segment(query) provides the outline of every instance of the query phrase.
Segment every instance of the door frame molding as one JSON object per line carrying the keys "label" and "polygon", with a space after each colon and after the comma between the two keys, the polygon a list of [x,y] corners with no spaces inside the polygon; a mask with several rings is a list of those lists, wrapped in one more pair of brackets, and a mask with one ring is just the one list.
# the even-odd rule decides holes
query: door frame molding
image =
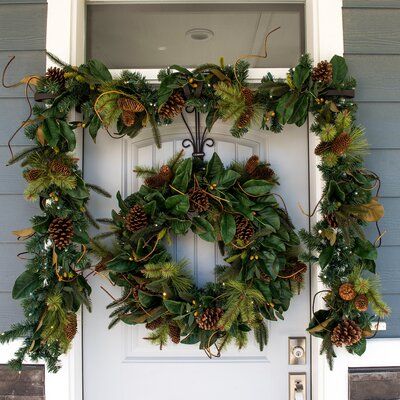
{"label": "door frame molding", "polygon": [[[111,3],[118,4],[135,3],[157,4],[165,2],[157,0],[47,0],[48,13],[47,20],[47,36],[46,43],[47,51],[52,52],[68,63],[79,64],[85,61],[86,5]],[[343,55],[342,0],[247,0],[246,3],[270,3],[305,4],[305,25],[306,51],[311,54],[315,62],[325,59],[330,59],[333,54]],[[57,375],[51,374],[46,374],[46,400],[83,400],[83,370],[82,343],[82,314],[80,314],[78,325],[78,333],[75,338],[71,350],[63,359],[63,367]],[[326,376],[325,368],[326,362],[319,354],[319,339],[311,338],[311,362],[310,369],[313,383],[310,391],[314,399],[323,399]],[[317,159],[313,152],[317,141],[314,135],[309,135],[309,178],[310,210],[318,201],[322,192],[322,180],[317,168]],[[250,69],[250,79],[256,83],[268,71],[279,77],[286,77],[286,69],[259,69]],[[318,279],[318,272],[315,267],[310,274],[311,296],[321,289],[321,283]],[[190,2],[203,4],[212,3],[244,3],[244,0],[195,0]],[[78,134],[76,154],[82,161],[83,155],[83,146],[82,135]],[[155,79],[157,70],[148,70],[146,74],[151,81]],[[187,3],[189,0],[168,0],[168,3],[177,4]],[[53,65],[49,59],[46,66]],[[314,216],[313,224],[319,216]],[[60,375],[65,378],[59,380]]]}

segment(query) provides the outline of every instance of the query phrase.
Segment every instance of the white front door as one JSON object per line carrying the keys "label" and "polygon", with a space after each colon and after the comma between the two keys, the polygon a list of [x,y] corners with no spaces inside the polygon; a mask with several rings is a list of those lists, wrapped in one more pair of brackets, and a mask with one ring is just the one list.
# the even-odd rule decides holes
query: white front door
{"label": "white front door", "polygon": [[[250,342],[246,349],[239,351],[234,348],[225,349],[220,359],[210,359],[195,345],[176,345],[171,343],[161,351],[143,338],[148,334],[144,327],[119,324],[108,331],[108,313],[106,307],[112,300],[102,287],[118,298],[118,288],[114,287],[102,276],[94,276],[89,279],[93,289],[93,313],[83,312],[83,376],[85,400],[136,399],[192,400],[217,399],[243,400],[288,399],[288,372],[309,372],[309,360],[305,366],[288,366],[288,336],[306,336],[305,330],[309,319],[309,287],[307,282],[302,294],[295,297],[283,321],[270,323],[270,343],[264,351],[260,352],[256,343]],[[215,148],[207,148],[207,159],[215,150],[226,164],[234,160],[244,160],[254,153],[269,161],[280,178],[281,184],[277,189],[285,201],[296,228],[308,228],[308,218],[299,210],[298,203],[308,209],[308,139],[307,128],[287,127],[281,134],[273,134],[262,131],[252,131],[241,139],[235,139],[229,133],[229,125],[217,123],[210,134],[215,141]],[[84,174],[87,182],[94,182],[114,194],[119,190],[124,197],[137,190],[140,183],[132,171],[136,165],[158,165],[182,149],[181,142],[189,135],[178,117],[175,123],[161,129],[163,144],[161,150],[155,147],[149,130],[142,131],[136,139],[112,140],[105,131],[99,133],[96,145],[87,134],[84,149]],[[186,258],[190,261],[195,281],[201,286],[214,279],[214,267],[221,259],[214,245],[188,234],[174,242],[170,252],[178,259]],[[109,217],[112,208],[117,209],[115,197],[107,200],[93,193],[89,208],[95,217]],[[191,149],[186,149],[187,156],[191,156]]]}

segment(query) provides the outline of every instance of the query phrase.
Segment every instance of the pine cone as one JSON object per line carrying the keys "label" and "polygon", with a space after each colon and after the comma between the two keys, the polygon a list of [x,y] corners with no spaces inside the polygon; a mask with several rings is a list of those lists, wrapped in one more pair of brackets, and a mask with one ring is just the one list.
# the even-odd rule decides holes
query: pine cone
{"label": "pine cone", "polygon": [[343,283],[339,288],[339,295],[342,299],[346,301],[350,301],[354,299],[356,297],[356,293],[353,284],[349,283]]}
{"label": "pine cone", "polygon": [[224,313],[222,309],[218,307],[214,307],[216,308],[206,308],[202,314],[196,318],[196,321],[200,329],[205,330],[217,330],[219,329],[218,325],[219,321]]}
{"label": "pine cone", "polygon": [[173,174],[169,166],[167,165],[163,165],[158,173],[149,177],[145,179],[144,184],[152,188],[159,188],[170,182],[173,176]]}
{"label": "pine cone", "polygon": [[318,156],[321,156],[322,154],[327,152],[331,150],[331,143],[329,142],[320,142],[316,147],[314,151],[314,154]]}
{"label": "pine cone", "polygon": [[312,75],[312,80],[314,81],[318,81],[323,83],[328,84],[332,81],[333,75],[333,69],[332,64],[327,61],[322,61],[317,64],[317,66],[313,68]]}
{"label": "pine cone", "polygon": [[51,239],[59,250],[63,249],[71,243],[73,235],[73,224],[71,220],[67,218],[57,218],[59,217],[53,219],[49,226],[48,231],[49,235]]}
{"label": "pine cone", "polygon": [[246,106],[251,106],[253,105],[254,97],[253,91],[249,88],[245,87],[241,89],[241,92],[244,98]]}
{"label": "pine cone", "polygon": [[51,161],[49,166],[52,173],[61,175],[65,176],[69,176],[71,175],[71,171],[70,167],[66,165],[62,162],[59,160],[55,159]]}
{"label": "pine cone", "polygon": [[125,225],[126,229],[132,232],[142,229],[148,225],[147,215],[146,214],[142,206],[140,205],[134,205],[129,211],[125,219]]}
{"label": "pine cone", "polygon": [[265,282],[269,283],[271,281],[271,277],[264,272],[262,271],[260,271],[260,279]]}
{"label": "pine cone", "polygon": [[34,181],[38,179],[42,176],[43,172],[41,170],[37,169],[30,169],[24,173],[24,178],[29,182]]}
{"label": "pine cone", "polygon": [[252,118],[254,114],[254,109],[252,106],[248,106],[244,112],[240,115],[236,123],[237,126],[240,130],[249,126]]}
{"label": "pine cone", "polygon": [[250,175],[252,175],[255,171],[257,168],[259,164],[259,157],[256,155],[252,155],[247,161],[245,165],[245,171]]}
{"label": "pine cone", "polygon": [[77,332],[77,317],[75,313],[71,312],[67,314],[67,321],[65,326],[64,327],[64,332],[66,337],[69,342],[71,342],[75,336]]}
{"label": "pine cone", "polygon": [[185,104],[185,100],[179,91],[175,91],[169,98],[165,104],[161,107],[159,111],[159,115],[163,118],[168,119],[173,119],[173,118],[181,113],[183,108]]}
{"label": "pine cone", "polygon": [[270,180],[274,177],[275,173],[274,170],[267,165],[262,165],[264,166],[259,166],[253,174],[252,173],[252,178],[256,179],[265,180]]}
{"label": "pine cone", "polygon": [[362,337],[362,332],[360,327],[353,321],[347,319],[338,324],[333,330],[331,335],[331,339],[332,343],[338,347],[346,346],[350,346],[360,341]]}
{"label": "pine cone", "polygon": [[141,112],[145,110],[145,107],[138,101],[132,98],[128,97],[122,97],[118,99],[117,103],[119,108],[123,111],[130,113],[136,113]]}
{"label": "pine cone", "polygon": [[241,215],[236,215],[235,218],[236,225],[236,229],[235,238],[242,241],[242,242],[246,243],[250,240],[254,233],[254,230],[252,226],[250,221],[243,216]]}
{"label": "pine cone", "polygon": [[57,83],[60,87],[61,90],[65,88],[65,84],[66,80],[64,76],[64,71],[61,69],[57,67],[51,67],[47,69],[46,74],[46,78],[51,81]]}
{"label": "pine cone", "polygon": [[169,331],[168,333],[170,338],[173,343],[178,344],[180,341],[180,335],[181,331],[179,327],[178,326],[170,323],[168,327]]}
{"label": "pine cone", "polygon": [[335,154],[339,156],[345,153],[351,143],[351,138],[349,134],[345,132],[343,132],[337,136],[333,141],[331,145],[331,149]]}
{"label": "pine cone", "polygon": [[355,307],[358,311],[363,312],[367,311],[368,309],[369,302],[367,296],[364,294],[360,294],[362,295],[359,295],[355,298],[354,303]]}
{"label": "pine cone", "polygon": [[125,126],[129,127],[134,125],[136,121],[136,116],[134,112],[127,111],[123,111],[121,117],[122,122]]}
{"label": "pine cone", "polygon": [[330,213],[326,215],[325,216],[324,218],[329,225],[330,227],[334,228],[334,229],[338,227],[338,223],[336,217],[334,213]]}
{"label": "pine cone", "polygon": [[202,212],[204,212],[208,210],[210,206],[208,196],[204,190],[200,189],[190,189],[189,192],[189,197],[190,207],[191,211]]}
{"label": "pine cone", "polygon": [[164,321],[163,318],[160,317],[150,322],[146,323],[145,327],[150,330],[154,330],[156,329],[163,324]]}

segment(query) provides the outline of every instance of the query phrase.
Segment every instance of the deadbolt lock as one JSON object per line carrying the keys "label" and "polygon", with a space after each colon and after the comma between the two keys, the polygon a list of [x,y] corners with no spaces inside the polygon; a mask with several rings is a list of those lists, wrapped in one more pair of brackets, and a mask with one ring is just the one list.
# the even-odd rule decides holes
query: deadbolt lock
{"label": "deadbolt lock", "polygon": [[288,350],[289,354],[289,365],[305,365],[306,363],[306,341],[305,337],[289,337],[289,346]]}

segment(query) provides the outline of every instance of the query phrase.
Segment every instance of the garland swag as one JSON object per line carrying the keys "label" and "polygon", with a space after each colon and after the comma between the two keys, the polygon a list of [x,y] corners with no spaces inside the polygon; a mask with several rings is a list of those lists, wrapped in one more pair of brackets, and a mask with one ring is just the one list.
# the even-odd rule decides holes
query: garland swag
{"label": "garland swag", "polygon": [[[208,163],[177,157],[159,170],[137,170],[146,180],[141,189],[124,200],[118,195],[120,211],[113,211],[110,223],[117,238],[117,249],[112,253],[87,235],[88,222],[97,225],[86,209],[90,189],[105,192],[85,182],[71,153],[75,147],[75,128],[85,127],[94,140],[101,127],[114,137],[135,137],[148,123],[152,126],[156,145],[161,146],[158,125],[169,123],[188,106],[206,114],[208,130],[219,119],[232,121],[231,135],[242,137],[252,124],[279,133],[285,124],[303,125],[311,111],[315,121],[310,129],[321,139],[315,151],[320,158],[319,168],[325,183],[319,209],[322,218],[310,231],[301,231],[300,236],[309,250],[300,256],[303,262],[320,263],[320,278],[326,286],[325,308],[314,313],[308,331],[322,339],[322,348],[331,364],[337,346],[359,355],[364,352],[373,317],[367,310],[371,308],[376,316],[384,317],[390,314],[378,291],[379,282],[375,272],[376,248],[363,234],[364,225],[381,219],[384,210],[372,193],[380,179],[362,165],[367,147],[363,129],[355,123],[356,104],[341,95],[341,91],[355,88],[355,80],[348,77],[345,60],[338,55],[313,67],[308,55],[301,56],[298,66],[288,71],[286,80],[275,79],[268,73],[255,88],[246,83],[248,64],[241,59],[233,66],[205,64],[191,71],[176,65],[160,72],[158,89],[149,85],[140,74],[125,71],[115,80],[101,62],[92,60],[78,67],[71,66],[50,55],[61,67],[48,69],[45,76],[24,78],[21,82],[36,89],[36,97],[45,103],[33,106],[32,113],[21,126],[34,146],[12,158],[11,163],[22,161],[23,175],[27,182],[26,197],[30,200],[38,199],[42,213],[32,218],[32,228],[15,232],[19,237],[28,238],[26,253],[30,256],[26,269],[15,281],[12,297],[22,300],[26,320],[12,327],[0,336],[1,343],[21,337],[25,340],[10,365],[20,369],[25,356],[45,360],[50,371],[58,370],[58,357],[67,350],[76,330],[76,313],[82,304],[90,307],[90,288],[82,272],[90,267],[89,250],[103,258],[95,269],[106,269],[114,282],[123,288],[123,297],[114,302],[111,325],[120,320],[130,324],[145,323],[152,332],[149,339],[163,346],[170,336],[173,342],[196,343],[209,352],[213,343],[219,349],[231,339],[244,346],[247,332],[253,329],[262,349],[268,337],[264,319],[281,318],[306,267],[297,257],[298,240],[287,215],[278,205],[271,191],[277,179],[268,165],[253,157],[245,163],[224,168],[216,153]],[[226,256],[227,265],[216,269],[218,281],[201,289],[194,288],[183,261],[173,262],[162,242],[172,234],[183,234],[190,229],[204,239],[217,242]],[[68,122],[68,113],[75,108],[82,113],[82,122]]]}

